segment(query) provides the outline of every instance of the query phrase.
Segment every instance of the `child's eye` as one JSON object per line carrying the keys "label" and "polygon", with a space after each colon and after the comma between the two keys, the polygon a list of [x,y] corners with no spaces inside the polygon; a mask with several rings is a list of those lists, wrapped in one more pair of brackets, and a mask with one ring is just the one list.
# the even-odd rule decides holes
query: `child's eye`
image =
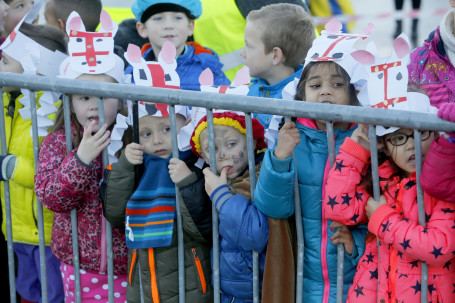
{"label": "child's eye", "polygon": [[344,83],[338,82],[336,83],[334,83],[335,88],[336,87],[339,87],[344,86]]}
{"label": "child's eye", "polygon": [[322,85],[318,84],[310,84],[309,87],[312,88],[318,88]]}
{"label": "child's eye", "polygon": [[163,127],[162,132],[163,133],[167,133],[172,130],[171,129],[170,127]]}
{"label": "child's eye", "polygon": [[152,134],[151,133],[150,131],[145,131],[141,132],[140,136],[143,137],[148,137]]}
{"label": "child's eye", "polygon": [[236,146],[236,143],[234,142],[229,142],[228,144],[227,142],[227,147],[230,148],[232,148]]}
{"label": "child's eye", "polygon": [[162,19],[162,17],[158,16],[156,16],[152,18],[152,20],[157,21],[163,20]]}
{"label": "child's eye", "polygon": [[88,96],[82,96],[81,95],[80,100],[85,101],[89,101],[90,99],[90,97]]}

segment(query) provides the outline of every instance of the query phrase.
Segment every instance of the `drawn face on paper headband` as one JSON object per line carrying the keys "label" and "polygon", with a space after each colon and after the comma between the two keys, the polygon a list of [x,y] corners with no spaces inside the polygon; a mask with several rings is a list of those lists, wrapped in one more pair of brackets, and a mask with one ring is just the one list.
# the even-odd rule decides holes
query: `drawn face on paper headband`
{"label": "drawn face on paper headband", "polygon": [[342,60],[347,55],[348,55],[353,48],[354,44],[360,39],[366,39],[375,27],[371,23],[359,34],[352,34],[342,33],[342,24],[337,19],[333,18],[325,26],[325,30],[321,32],[321,36],[316,39],[308,52],[306,59],[306,63],[313,61],[333,61]]}
{"label": "drawn face on paper headband", "polygon": [[368,81],[368,93],[371,107],[380,108],[386,108],[393,107],[397,104],[406,101],[408,79],[407,60],[410,51],[410,47],[406,34],[402,34],[394,41],[393,48],[393,52],[391,56],[382,58],[376,56],[372,52],[365,50],[356,51],[351,54],[353,58],[362,64],[366,65],[366,68],[369,74]]}
{"label": "drawn face on paper headband", "polygon": [[133,68],[133,76],[136,85],[154,87],[172,88],[176,89],[180,88],[180,80],[176,71],[177,63],[175,58],[176,52],[175,46],[172,42],[166,41],[162,48],[158,58],[158,62],[150,61],[146,61],[142,56],[140,48],[133,44],[128,44],[127,52],[123,55]]}
{"label": "drawn face on paper headband", "polygon": [[100,17],[101,27],[98,32],[86,32],[85,27],[80,17],[76,12],[72,12],[67,21],[67,33],[69,37],[68,51],[72,58],[70,68],[80,73],[103,73],[113,68],[115,61],[112,56],[114,47],[114,39],[117,29],[117,24],[113,22],[110,16],[106,11],[102,10]]}

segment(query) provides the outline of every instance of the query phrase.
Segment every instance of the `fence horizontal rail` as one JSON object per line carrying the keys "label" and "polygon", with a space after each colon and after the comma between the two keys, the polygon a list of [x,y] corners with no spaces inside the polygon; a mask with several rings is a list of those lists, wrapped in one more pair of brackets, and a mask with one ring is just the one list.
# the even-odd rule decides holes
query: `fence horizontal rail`
{"label": "fence horizontal rail", "polygon": [[276,114],[285,116],[309,118],[317,120],[322,120],[342,122],[353,122],[409,128],[431,130],[439,130],[449,132],[455,132],[455,124],[438,118],[435,115],[397,110],[384,112],[383,109],[379,109],[356,106],[350,106],[290,101],[278,99],[268,99],[264,103],[264,98],[193,91],[125,85],[55,78],[40,76],[5,73],[0,73],[0,86],[20,87],[31,90],[39,91],[39,90],[60,92],[64,94],[80,94],[82,89],[86,95],[164,103],[176,105],[195,106],[220,109],[226,109],[253,113]]}

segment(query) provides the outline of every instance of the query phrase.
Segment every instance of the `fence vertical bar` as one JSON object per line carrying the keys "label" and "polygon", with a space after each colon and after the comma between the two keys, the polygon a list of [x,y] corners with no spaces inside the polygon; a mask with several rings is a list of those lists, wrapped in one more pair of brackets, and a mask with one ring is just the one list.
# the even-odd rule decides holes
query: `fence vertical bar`
{"label": "fence vertical bar", "polygon": [[[380,199],[379,175],[378,168],[378,153],[377,146],[376,129],[376,125],[369,125],[370,153],[371,151],[371,163],[373,190],[373,197],[375,201],[379,201]],[[379,265],[380,251],[380,242],[377,238],[378,256],[378,263]],[[379,301],[379,297],[377,295],[376,301]],[[379,278],[378,280],[378,291],[379,289]]]}
{"label": "fence vertical bar", "polygon": [[[139,144],[139,118],[138,101],[131,101],[132,103],[132,119],[133,123],[132,127],[133,131],[133,142]],[[140,297],[141,303],[144,303],[144,296],[142,284],[141,269],[139,261],[138,264],[138,273],[139,281]],[[135,190],[136,188],[140,178],[140,173],[139,168],[136,164],[135,169]]]}
{"label": "fence vertical bar", "polygon": [[[176,195],[176,209],[177,225],[178,247],[178,270],[179,292],[179,303],[185,303],[185,275],[184,252],[183,223],[181,214],[179,189],[177,185],[175,185]],[[175,109],[175,105],[169,105],[170,121],[171,129],[172,149],[172,153],[174,158],[179,158],[179,153],[177,137],[177,130]]]}
{"label": "fence vertical bar", "polygon": [[[255,152],[253,133],[252,120],[251,113],[245,113],[246,133],[247,141],[248,159],[250,179],[251,198],[251,202],[254,203],[254,191],[256,184]],[[259,257],[258,252],[254,251],[252,252],[253,270],[253,302],[258,303],[260,300],[259,288],[260,284],[259,279]]]}
{"label": "fence vertical bar", "polygon": [[[417,195],[418,211],[419,224],[425,227],[426,223],[424,203],[424,197],[422,188],[420,182],[420,177],[422,170],[422,153],[421,138],[421,134],[419,130],[415,129],[414,132],[415,156],[416,168]],[[428,285],[428,266],[425,262],[421,262],[421,302],[424,303],[428,302],[428,291],[427,293]]]}
{"label": "fence vertical bar", "polygon": [[[218,212],[214,204],[212,204],[212,214],[213,236],[213,247],[212,252],[213,264],[212,271],[213,277],[214,299],[214,303],[220,303],[220,265],[219,254],[220,250],[219,245],[219,225]],[[216,167],[215,140],[213,120],[213,110],[209,108],[206,109],[207,119],[207,124],[209,143],[209,147],[210,167],[213,173],[217,174]]]}
{"label": "fence vertical bar", "polygon": [[[343,290],[344,268],[344,245],[340,243],[337,246],[337,280],[336,303],[343,303]],[[335,150],[335,143],[333,123],[328,121],[326,124],[327,138],[329,158],[330,167],[332,168],[334,164],[336,159]]]}
{"label": "fence vertical bar", "polygon": [[[81,294],[80,271],[79,249],[78,242],[78,231],[77,214],[77,210],[73,209],[71,212],[71,223],[72,235],[73,257],[73,262],[75,281],[75,295],[76,303],[81,303]],[[73,149],[72,142],[71,116],[69,96],[66,93],[63,97],[64,121],[65,130],[66,144],[67,153]]]}
{"label": "fence vertical bar", "polygon": [[[294,164],[294,186],[293,190],[294,196],[294,212],[296,225],[297,247],[297,257],[296,280],[296,289],[295,294],[296,302],[303,302],[303,279],[304,257],[304,243],[303,226],[301,205],[300,198],[300,193],[298,179],[296,161],[294,151],[292,153],[292,157]],[[286,117],[285,122],[291,121],[290,117]]]}
{"label": "fence vertical bar", "polygon": [[[45,236],[44,229],[43,208],[40,199],[36,198],[37,204],[38,227],[39,237],[40,270],[41,281],[42,303],[48,303],[47,282],[46,259],[45,250]],[[33,147],[34,157],[34,162],[35,170],[38,164],[39,154],[39,144],[37,114],[37,110],[36,95],[34,91],[29,91],[30,105],[31,114],[32,130]]]}
{"label": "fence vertical bar", "polygon": [[[3,184],[4,190],[6,227],[7,239],[8,268],[9,279],[10,293],[10,303],[16,303],[15,269],[12,228],[11,207],[9,185],[9,181],[4,181]],[[5,121],[5,117],[3,113],[0,116],[0,133],[1,155],[6,157],[7,153],[6,132]],[[2,95],[1,99],[0,108],[4,109],[3,90],[2,88],[0,92]]]}
{"label": "fence vertical bar", "polygon": [[[110,222],[108,221],[102,215],[102,224],[105,224],[106,232],[106,243],[101,243],[102,247],[106,244],[107,265],[108,283],[108,294],[110,303],[114,303],[114,291],[113,254],[112,229]],[[100,127],[105,124],[104,102],[102,97],[99,97],[97,100],[99,120],[99,125]],[[103,171],[109,164],[107,148],[102,150],[103,166]]]}

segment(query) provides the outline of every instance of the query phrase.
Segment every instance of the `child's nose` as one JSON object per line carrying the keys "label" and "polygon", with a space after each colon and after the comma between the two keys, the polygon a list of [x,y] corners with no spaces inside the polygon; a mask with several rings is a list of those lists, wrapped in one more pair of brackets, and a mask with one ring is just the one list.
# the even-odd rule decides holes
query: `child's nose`
{"label": "child's nose", "polygon": [[329,85],[323,84],[321,87],[321,94],[327,95],[329,94],[330,96],[331,92],[331,86]]}
{"label": "child's nose", "polygon": [[154,144],[158,144],[162,143],[162,136],[159,134],[154,134],[153,136],[153,140]]}
{"label": "child's nose", "polygon": [[91,110],[98,110],[98,105],[97,98],[93,97],[90,97],[89,101],[87,102],[89,102],[89,106]]}

